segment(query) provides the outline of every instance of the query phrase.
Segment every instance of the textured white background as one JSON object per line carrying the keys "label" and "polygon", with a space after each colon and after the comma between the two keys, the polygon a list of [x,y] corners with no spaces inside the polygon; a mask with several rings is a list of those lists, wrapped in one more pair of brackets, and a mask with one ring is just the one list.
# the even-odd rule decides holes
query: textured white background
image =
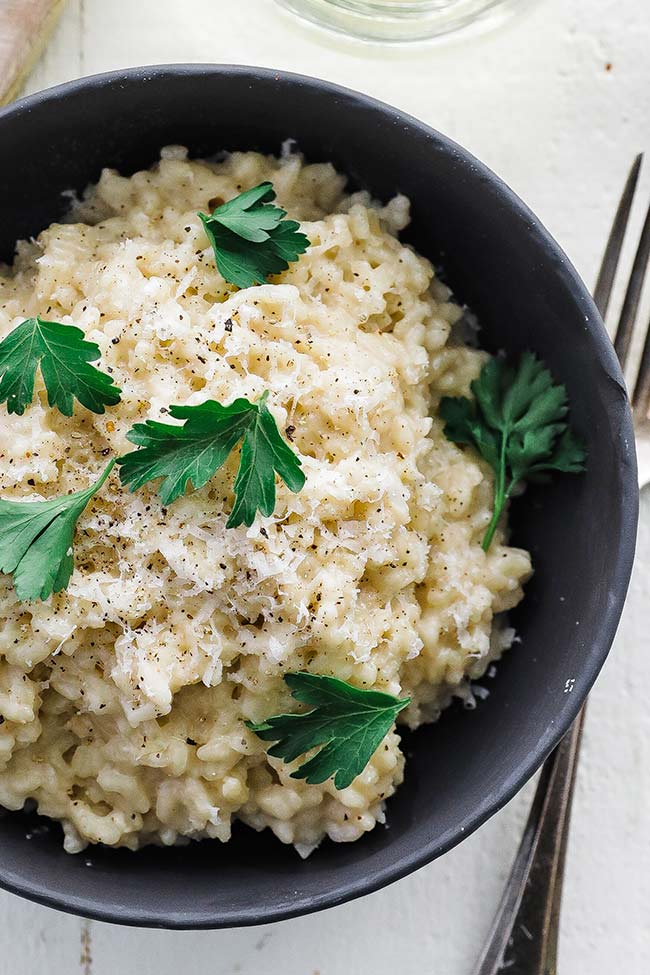
{"label": "textured white background", "polygon": [[[647,0],[543,0],[500,32],[435,48],[385,50],[330,37],[300,25],[269,0],[71,0],[62,22],[30,84],[31,91],[86,74],[135,64],[183,61],[236,62],[290,69],[328,78],[373,94],[415,114],[461,142],[496,170],[539,214],[591,285],[625,173],[636,151],[650,148],[650,5]],[[488,824],[444,858],[380,893],[319,915],[255,929],[199,933],[146,932],[81,921],[0,893],[0,975],[115,975],[394,975],[470,975],[505,879],[530,799],[530,786]],[[617,643],[592,696],[574,814],[564,908],[560,965],[563,975],[647,975],[650,965],[650,714],[646,703],[649,684],[650,492],[644,493],[637,565]],[[650,165],[642,185],[650,197]]]}

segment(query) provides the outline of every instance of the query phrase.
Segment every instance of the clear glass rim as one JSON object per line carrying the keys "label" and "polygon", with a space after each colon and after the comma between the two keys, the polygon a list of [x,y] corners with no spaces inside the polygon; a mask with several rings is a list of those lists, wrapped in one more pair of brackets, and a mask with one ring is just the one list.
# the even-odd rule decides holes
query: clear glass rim
{"label": "clear glass rim", "polygon": [[[368,17],[375,14],[386,17],[393,17],[398,20],[433,13],[439,14],[446,11],[457,0],[404,0],[404,2],[382,2],[382,0],[324,0],[331,5]],[[503,2],[503,0],[488,0],[493,4]]]}

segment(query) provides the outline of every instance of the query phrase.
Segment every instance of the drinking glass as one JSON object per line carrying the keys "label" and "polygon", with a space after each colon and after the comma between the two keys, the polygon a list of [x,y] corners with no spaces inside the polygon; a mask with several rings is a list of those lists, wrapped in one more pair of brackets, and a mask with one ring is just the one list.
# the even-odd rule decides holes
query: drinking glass
{"label": "drinking glass", "polygon": [[367,40],[396,42],[439,37],[470,28],[488,27],[497,24],[513,12],[533,2],[533,0],[277,0],[281,5],[308,20],[331,29]]}

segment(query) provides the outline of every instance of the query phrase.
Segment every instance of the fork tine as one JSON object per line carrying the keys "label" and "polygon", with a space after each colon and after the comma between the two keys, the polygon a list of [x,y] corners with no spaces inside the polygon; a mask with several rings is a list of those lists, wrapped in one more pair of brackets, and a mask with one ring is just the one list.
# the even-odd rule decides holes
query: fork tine
{"label": "fork tine", "polygon": [[639,418],[645,419],[650,411],[650,324],[646,336],[632,399],[632,403],[635,413],[635,417],[638,413]]}
{"label": "fork tine", "polygon": [[604,320],[610,301],[615,276],[619,261],[624,238],[628,223],[644,153],[640,153],[636,158],[628,175],[624,189],[611,229],[593,296],[596,305]]}
{"label": "fork tine", "polygon": [[619,359],[622,369],[626,366],[629,355],[632,337],[643,286],[650,260],[650,206],[645,219],[642,232],[629,281],[614,341],[614,347]]}

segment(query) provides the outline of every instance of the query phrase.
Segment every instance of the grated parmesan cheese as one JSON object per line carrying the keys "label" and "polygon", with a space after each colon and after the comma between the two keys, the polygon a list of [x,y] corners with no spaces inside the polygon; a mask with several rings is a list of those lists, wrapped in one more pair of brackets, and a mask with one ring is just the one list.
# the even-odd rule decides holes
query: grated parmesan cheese
{"label": "grated parmesan cheese", "polygon": [[[79,521],[75,545],[76,569],[68,590],[43,603],[19,604],[9,577],[0,577],[0,804],[14,810],[35,799],[40,812],[63,823],[65,850],[78,852],[91,842],[134,848],[207,837],[227,841],[233,818],[272,832],[307,856],[325,836],[347,843],[384,821],[384,803],[404,777],[399,734],[392,730],[363,773],[344,791],[297,781],[244,724],[293,707],[281,675],[303,668],[413,698],[402,718],[413,728],[436,717],[455,695],[471,700],[473,683],[515,636],[494,617],[518,603],[531,566],[527,553],[507,546],[502,528],[487,555],[479,545],[491,511],[492,474],[479,458],[447,441],[435,413],[441,394],[465,394],[486,354],[447,339],[462,314],[427,262],[395,236],[408,223],[408,199],[397,197],[382,208],[364,193],[345,196],[343,178],[329,165],[307,165],[288,143],[281,159],[238,153],[217,162],[190,162],[182,147],[166,147],[156,167],[126,179],[108,169],[82,201],[74,200],[70,222],[45,229],[34,243],[19,243],[15,264],[0,275],[0,338],[27,317],[38,314],[77,325],[101,348],[103,365],[123,390],[123,402],[100,417],[78,408],[70,419],[48,408],[42,383],[24,417],[3,415],[0,427],[0,488],[4,497],[28,500],[85,488],[113,456],[133,449],[125,437],[134,422],[164,418],[169,405],[269,395],[269,408],[304,460],[306,487],[296,496],[279,484],[276,511],[249,528],[225,529],[232,502],[233,458],[208,485],[163,509],[152,485],[133,495],[121,489],[116,472]],[[272,284],[236,292],[220,278],[196,212],[265,180],[272,180],[281,206],[302,223],[312,248]]]}

